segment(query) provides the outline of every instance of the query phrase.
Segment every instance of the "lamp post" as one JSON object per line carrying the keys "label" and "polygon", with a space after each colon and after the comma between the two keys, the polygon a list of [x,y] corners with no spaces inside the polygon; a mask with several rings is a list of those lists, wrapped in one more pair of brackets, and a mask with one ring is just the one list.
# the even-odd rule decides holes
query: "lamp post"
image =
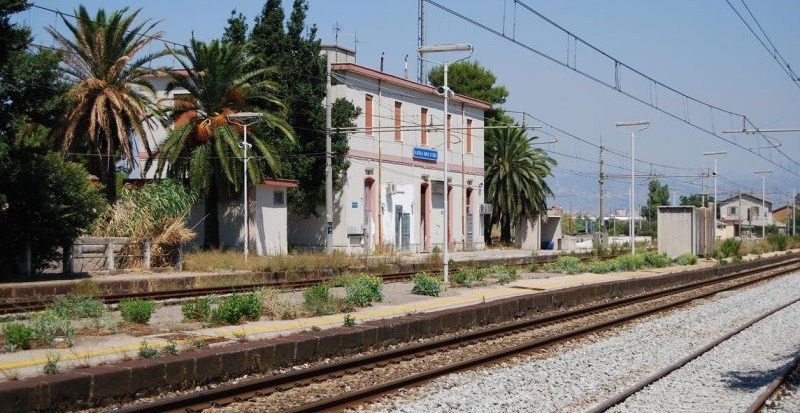
{"label": "lamp post", "polygon": [[[437,88],[437,94],[442,95],[444,100],[443,107],[444,139],[443,156],[444,172],[443,170],[444,202],[444,227],[443,258],[443,276],[445,284],[449,283],[448,227],[449,220],[448,201],[448,172],[449,126],[447,121],[448,111],[448,104],[449,98],[453,93],[448,84],[448,68],[450,64],[467,59],[472,55],[473,49],[472,45],[466,44],[443,44],[437,45],[422,46],[418,48],[418,54],[420,59],[434,64],[439,64],[443,65],[443,86]],[[468,51],[469,55],[463,57],[452,61],[436,62],[425,58],[424,55],[430,53],[455,52],[464,51]]]}
{"label": "lamp post", "polygon": [[[717,196],[717,160],[719,156],[726,155],[728,151],[721,150],[717,151],[709,151],[702,154],[705,156],[712,156],[714,160],[714,202],[713,202],[715,227],[716,229],[716,222],[718,218],[717,211],[717,205],[718,201]],[[716,239],[716,233],[715,236]]]}
{"label": "lamp post", "polygon": [[765,176],[773,172],[772,170],[754,170],[753,172],[758,175],[761,175],[762,179],[762,215],[763,213],[762,220],[762,238],[766,237],[765,236],[766,217],[767,217],[765,205]]}
{"label": "lamp post", "polygon": [[635,133],[640,132],[648,128],[651,123],[646,120],[625,122],[616,122],[616,128],[625,127],[629,127],[644,126],[638,129],[635,128],[631,130],[631,172],[630,195],[630,211],[629,228],[630,238],[631,254],[635,254],[635,241],[634,214],[635,176]]}
{"label": "lamp post", "polygon": [[248,150],[252,145],[247,142],[247,132],[248,126],[256,123],[262,119],[264,113],[250,112],[241,112],[227,115],[228,122],[238,125],[243,126],[243,140],[242,144],[243,150],[243,219],[244,241],[243,248],[244,260],[247,261],[249,249],[248,203],[248,176],[247,172],[248,166]]}

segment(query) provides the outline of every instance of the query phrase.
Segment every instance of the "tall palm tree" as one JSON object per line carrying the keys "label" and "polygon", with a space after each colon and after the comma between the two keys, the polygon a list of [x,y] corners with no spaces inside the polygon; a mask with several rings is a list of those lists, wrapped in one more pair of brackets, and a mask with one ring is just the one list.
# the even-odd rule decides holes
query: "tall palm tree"
{"label": "tall palm tree", "polygon": [[[190,97],[175,100],[172,110],[172,117],[186,122],[176,124],[160,148],[156,172],[159,176],[166,167],[169,176],[181,179],[188,178],[191,189],[204,196],[207,217],[205,221],[205,247],[218,246],[219,228],[217,214],[219,189],[231,189],[238,192],[245,183],[241,169],[243,151],[241,145],[241,127],[228,123],[227,116],[249,107],[271,108],[276,110],[263,112],[263,123],[292,140],[295,134],[280,113],[286,108],[272,93],[276,86],[265,79],[270,69],[249,70],[252,60],[245,55],[245,45],[221,42],[216,40],[206,43],[192,39],[189,47],[173,52],[183,70],[166,72],[171,80],[166,90],[185,89]],[[248,177],[251,183],[258,183],[265,173],[276,174],[280,172],[280,162],[273,148],[267,140],[248,130],[248,143],[252,144],[255,152],[252,156],[248,154]]]}
{"label": "tall palm tree", "polygon": [[493,206],[493,223],[501,222],[501,242],[511,242],[511,225],[521,216],[532,217],[538,215],[546,216],[546,197],[554,195],[544,178],[552,175],[552,168],[557,162],[540,149],[534,149],[531,144],[536,137],[528,138],[522,128],[490,129],[487,133],[485,151],[485,183],[487,190],[487,199]]}
{"label": "tall palm tree", "polygon": [[70,92],[73,104],[66,113],[63,137],[65,150],[75,143],[92,146],[97,152],[99,161],[95,166],[99,168],[101,179],[106,187],[106,193],[110,203],[116,200],[115,169],[119,153],[133,163],[136,154],[132,153],[131,134],[138,134],[149,153],[146,123],[154,122],[159,112],[151,96],[155,93],[147,78],[153,71],[146,66],[155,59],[164,55],[164,50],[137,57],[145,47],[162,36],[162,31],[153,32],[158,22],[152,23],[148,19],[141,23],[135,23],[139,10],[129,13],[127,7],[108,15],[102,8],[92,18],[83,5],[75,13],[77,18],[74,24],[65,16],[61,16],[70,38],[51,27],[47,29],[64,53],[64,63],[61,68],[68,79],[73,82]]}

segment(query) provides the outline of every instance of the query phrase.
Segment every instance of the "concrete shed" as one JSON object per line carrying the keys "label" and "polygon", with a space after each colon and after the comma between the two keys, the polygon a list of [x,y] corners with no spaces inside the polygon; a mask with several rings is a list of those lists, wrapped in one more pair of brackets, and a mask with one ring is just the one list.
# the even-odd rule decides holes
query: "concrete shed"
{"label": "concrete shed", "polygon": [[713,252],[715,244],[715,222],[712,208],[698,208],[691,206],[659,206],[658,210],[657,223],[658,252],[664,253],[673,258],[685,253],[690,253],[700,256],[710,256]]}

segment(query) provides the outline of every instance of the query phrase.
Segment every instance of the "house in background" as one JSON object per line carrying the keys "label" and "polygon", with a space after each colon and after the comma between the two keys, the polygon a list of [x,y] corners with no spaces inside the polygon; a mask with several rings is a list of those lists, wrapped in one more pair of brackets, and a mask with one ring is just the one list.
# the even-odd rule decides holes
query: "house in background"
{"label": "house in background", "polygon": [[732,225],[734,229],[734,236],[761,236],[761,225],[768,226],[774,224],[772,213],[772,202],[765,200],[763,201],[764,207],[762,207],[762,198],[751,194],[744,193],[726,199],[719,202],[719,208],[720,220],[727,225]]}
{"label": "house in background", "polygon": [[797,206],[788,204],[777,208],[773,212],[773,218],[777,225],[785,229],[784,233],[788,234],[792,234],[794,229],[795,231],[797,227],[793,225],[792,220],[800,214],[800,208]]}
{"label": "house in background", "polygon": [[[334,212],[332,230],[334,248],[349,253],[369,253],[377,248],[385,248],[400,252],[427,252],[444,246],[444,229],[447,224],[449,248],[453,250],[484,249],[482,213],[490,211],[484,204],[484,112],[491,106],[487,103],[460,95],[451,96],[447,115],[443,110],[443,99],[433,87],[356,64],[354,52],[337,46],[323,46],[323,50],[331,57],[334,84],[331,99],[345,98],[361,109],[361,114],[355,121],[357,127],[348,134],[349,151],[347,157],[350,165],[345,174],[342,190],[334,195]],[[319,217],[289,217],[289,242],[299,249],[319,250],[325,247],[326,224],[324,215]],[[445,151],[448,155],[448,183],[443,180]],[[444,121],[449,125],[449,140],[443,136]],[[448,203],[448,220],[444,219],[445,196]]]}

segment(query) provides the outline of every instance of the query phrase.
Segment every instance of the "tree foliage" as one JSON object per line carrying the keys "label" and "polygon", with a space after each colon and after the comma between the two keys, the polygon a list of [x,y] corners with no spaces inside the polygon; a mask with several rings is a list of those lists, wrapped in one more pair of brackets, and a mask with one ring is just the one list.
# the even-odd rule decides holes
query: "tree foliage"
{"label": "tree foliage", "polygon": [[248,27],[245,16],[241,13],[237,13],[236,9],[231,11],[231,15],[227,21],[228,25],[226,27],[222,37],[222,42],[229,43],[235,43],[243,46],[247,40],[247,35]]}
{"label": "tree foliage", "polygon": [[155,96],[155,91],[147,79],[153,72],[148,66],[150,62],[164,55],[165,50],[141,55],[142,51],[153,41],[161,37],[162,32],[154,31],[157,24],[146,20],[140,23],[135,22],[140,10],[129,13],[127,7],[109,14],[100,8],[93,17],[83,5],[75,11],[76,21],[62,15],[67,34],[63,34],[52,27],[47,28],[64,54],[63,74],[73,83],[70,92],[72,103],[67,112],[63,135],[63,148],[70,148],[75,140],[86,140],[97,153],[101,178],[106,185],[107,197],[112,203],[116,198],[115,171],[119,153],[133,163],[135,158],[129,136],[134,133],[141,137],[145,149],[150,153],[145,125],[158,117],[160,112],[147,92]]}
{"label": "tree foliage", "polygon": [[[497,78],[489,69],[484,67],[477,61],[464,61],[451,64],[448,68],[448,86],[456,93],[484,101],[491,104],[492,108],[485,113],[486,124],[514,124],[513,119],[508,116],[499,105],[504,104],[509,94],[508,88],[501,85],[495,85]],[[442,66],[437,66],[430,71],[428,77],[430,83],[437,87],[443,85],[444,70]]]}
{"label": "tree foliage", "polygon": [[283,117],[284,103],[273,94],[277,86],[263,78],[270,68],[251,70],[251,60],[245,56],[243,44],[221,42],[216,40],[206,43],[192,39],[191,44],[174,55],[184,70],[167,72],[171,79],[167,89],[182,88],[189,92],[190,98],[176,101],[172,110],[173,119],[185,118],[185,123],[176,125],[162,145],[156,172],[159,176],[167,167],[168,175],[177,179],[188,179],[192,190],[205,196],[207,218],[204,222],[206,246],[216,246],[218,242],[217,202],[219,189],[238,192],[245,181],[240,163],[244,156],[241,143],[242,127],[229,122],[227,116],[255,106],[263,108],[272,107],[277,111],[261,110],[263,129],[248,128],[248,142],[254,148],[248,154],[248,180],[254,184],[260,182],[264,175],[274,175],[280,172],[281,163],[269,139],[261,132],[265,129],[290,142],[294,140],[294,133]]}
{"label": "tree foliage", "polygon": [[680,205],[684,206],[707,207],[713,205],[714,201],[713,195],[708,195],[695,193],[687,196],[680,196]]}
{"label": "tree foliage", "polygon": [[531,146],[531,142],[537,138],[528,138],[522,128],[504,128],[502,129],[491,129],[486,133],[485,154],[484,158],[485,170],[486,200],[493,205],[492,221],[501,223],[501,242],[511,242],[511,226],[522,216],[531,218],[540,215],[546,215],[546,197],[554,195],[544,178],[552,175],[552,168],[558,163],[542,150]]}
{"label": "tree foliage", "polygon": [[[280,0],[267,0],[260,15],[256,19],[250,37],[250,51],[255,65],[273,64],[277,69],[270,78],[278,85],[277,94],[285,97],[288,123],[297,131],[297,141],[289,141],[264,130],[266,136],[273,136],[279,153],[292,160],[283,170],[283,177],[299,181],[299,188],[289,190],[289,207],[293,213],[302,216],[318,216],[320,207],[324,205],[325,169],[325,134],[325,115],[323,101],[325,94],[325,60],[320,54],[320,40],[316,37],[317,26],[306,27],[305,20],[309,9],[306,0],[295,0],[289,18],[284,23],[285,17]],[[342,188],[343,174],[349,166],[344,157],[349,150],[345,134],[334,134],[333,139],[334,160],[333,165],[334,191]],[[360,110],[345,99],[339,99],[332,104],[332,125],[334,129],[350,126]]]}
{"label": "tree foliage", "polygon": [[8,159],[0,164],[0,192],[6,194],[8,200],[0,205],[0,228],[4,228],[4,233],[0,240],[0,271],[16,273],[17,263],[24,257],[26,246],[30,245],[34,270],[41,270],[58,257],[57,248],[70,242],[89,229],[94,220],[104,211],[107,205],[99,189],[90,182],[89,175],[80,164],[65,161],[61,155],[48,152],[50,131],[40,126],[33,126],[11,145]]}
{"label": "tree foliage", "polygon": [[651,180],[648,185],[648,197],[647,204],[641,207],[641,216],[649,221],[655,221],[657,214],[658,206],[669,205],[669,189],[666,184],[662,184],[657,180]]}

